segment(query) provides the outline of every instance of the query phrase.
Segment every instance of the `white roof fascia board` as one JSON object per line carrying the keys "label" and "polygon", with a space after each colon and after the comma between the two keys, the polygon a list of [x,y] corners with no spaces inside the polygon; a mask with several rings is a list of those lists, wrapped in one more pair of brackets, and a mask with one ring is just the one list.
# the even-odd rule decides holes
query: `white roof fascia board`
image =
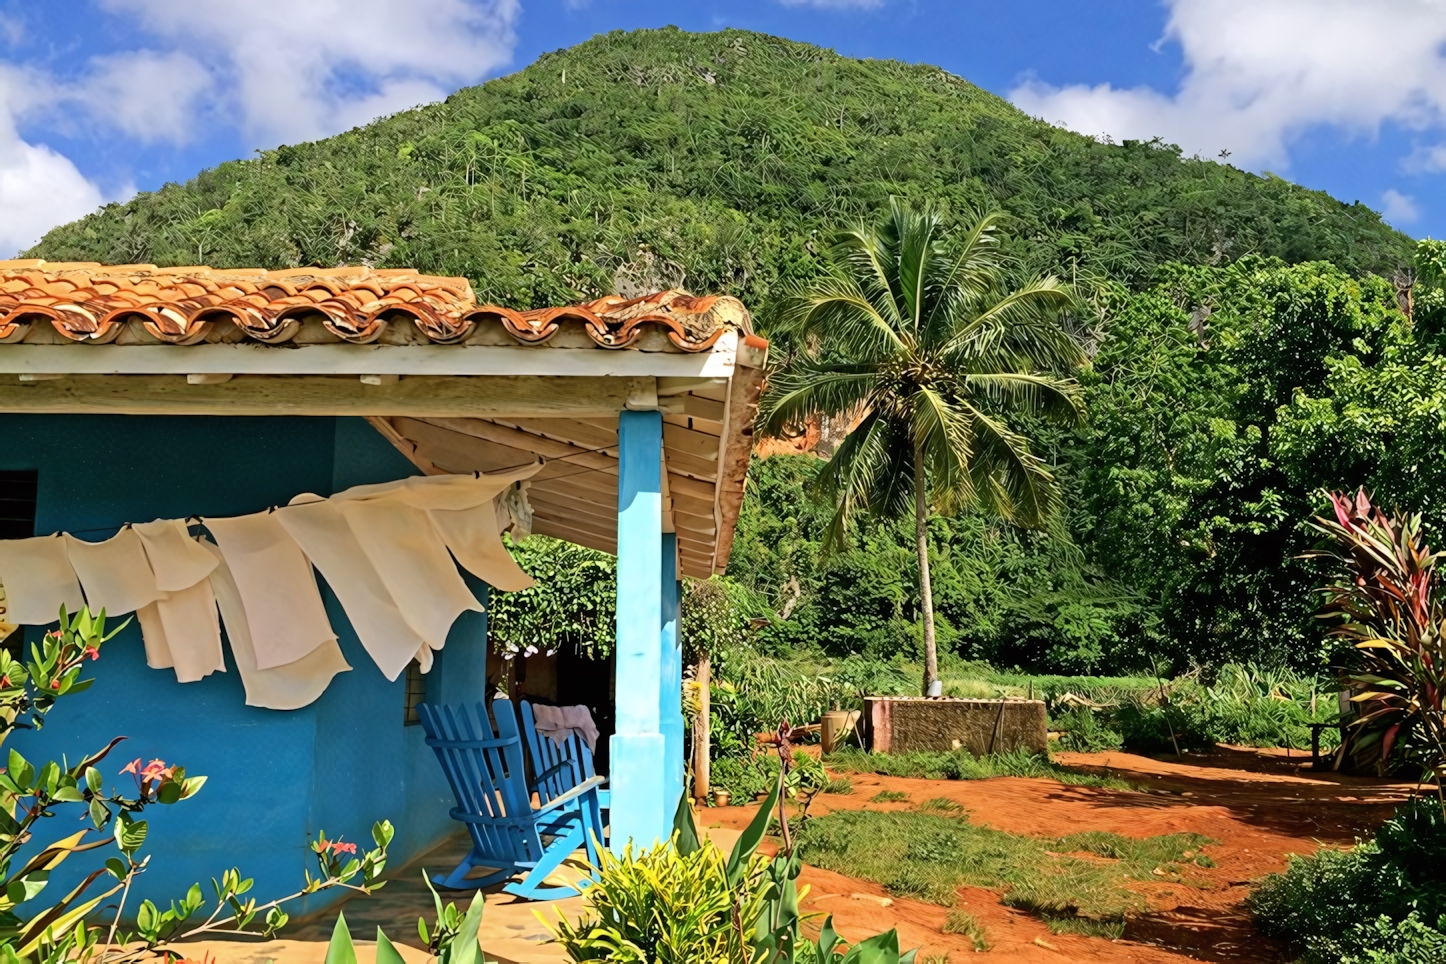
{"label": "white roof fascia board", "polygon": [[326,375],[593,376],[691,378],[730,378],[736,362],[737,333],[726,332],[710,351],[692,353],[650,352],[628,349],[485,346],[389,346],[334,344],[279,347],[244,344],[207,344],[190,346],[38,345],[0,345],[0,374],[137,374]]}

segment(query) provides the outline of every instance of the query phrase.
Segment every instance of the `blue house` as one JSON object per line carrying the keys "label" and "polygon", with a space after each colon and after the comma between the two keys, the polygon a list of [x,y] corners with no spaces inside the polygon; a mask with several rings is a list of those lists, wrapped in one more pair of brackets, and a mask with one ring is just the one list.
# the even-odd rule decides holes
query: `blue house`
{"label": "blue house", "polygon": [[[749,314],[736,299],[673,292],[523,312],[478,303],[466,280],[363,267],[277,271],[0,261],[0,538],[61,532],[99,543],[129,523],[243,515],[283,505],[301,492],[327,496],[350,487],[420,475],[490,473],[542,460],[541,469],[506,494],[504,514],[517,527],[618,554],[615,730],[609,753],[613,846],[665,838],[684,780],[677,620],[680,576],[707,577],[725,568],[742,494],[767,343],[752,334]],[[419,727],[405,724],[414,702],[470,703],[487,697],[486,613],[463,613],[429,670],[387,679],[365,652],[334,590],[319,580],[326,613],[348,665],[311,704],[288,712],[249,706],[229,649],[226,671],[183,685],[170,671],[150,669],[136,624],[106,646],[91,690],[63,701],[44,731],[13,735],[10,743],[30,758],[77,757],[125,735],[106,766],[155,757],[210,777],[201,795],[178,806],[150,810],[153,862],[138,884],[140,895],[166,901],[234,865],[256,880],[256,894],[280,895],[298,886],[317,832],[365,843],[372,822],[389,818],[398,829],[391,863],[396,867],[450,835],[451,794]],[[487,586],[468,576],[475,598],[486,603]]]}

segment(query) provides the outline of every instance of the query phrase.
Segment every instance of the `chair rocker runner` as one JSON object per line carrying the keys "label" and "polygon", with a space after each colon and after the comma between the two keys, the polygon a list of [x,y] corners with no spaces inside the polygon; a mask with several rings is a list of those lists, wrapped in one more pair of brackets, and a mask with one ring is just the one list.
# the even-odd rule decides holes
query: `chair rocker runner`
{"label": "chair rocker runner", "polygon": [[[491,709],[497,725],[494,733],[485,705],[477,702],[474,715],[465,707],[419,705],[418,712],[427,742],[435,751],[459,805],[450,810],[451,817],[467,826],[473,850],[450,874],[433,878],[441,886],[454,889],[480,889],[520,874],[521,880],[509,882],[502,890],[524,898],[550,900],[578,895],[576,887],[545,884],[547,879],[579,846],[585,849],[588,862],[598,864],[597,844],[603,838],[597,789],[604,779],[595,776],[533,807],[524,768],[522,738],[511,701],[495,699]],[[466,876],[476,867],[495,868],[494,872],[474,879]]]}
{"label": "chair rocker runner", "polygon": [[[532,704],[528,701],[521,701],[519,705],[521,712],[522,732],[532,764],[534,774],[533,787],[542,802],[547,802],[589,780],[597,779],[606,784],[607,778],[595,775],[593,754],[581,734],[573,733],[560,743],[537,729]],[[608,823],[606,813],[610,808],[610,791],[601,788],[601,783],[597,793],[600,808],[603,812],[602,822],[605,827]]]}

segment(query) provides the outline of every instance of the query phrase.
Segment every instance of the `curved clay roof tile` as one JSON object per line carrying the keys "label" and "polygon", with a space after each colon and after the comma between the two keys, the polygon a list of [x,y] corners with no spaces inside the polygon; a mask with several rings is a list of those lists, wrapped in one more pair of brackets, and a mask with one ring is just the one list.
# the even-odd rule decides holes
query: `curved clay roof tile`
{"label": "curved clay roof tile", "polygon": [[436,344],[455,344],[468,338],[479,324],[497,324],[523,345],[547,342],[565,321],[578,321],[596,345],[618,349],[634,346],[650,326],[661,330],[678,349],[689,352],[708,350],[727,329],[751,334],[751,319],[743,305],[729,296],[696,296],[675,289],[633,299],[611,294],[586,303],[521,312],[496,305],[478,305],[468,279],[425,275],[411,269],[309,268],[269,271],[262,269],[158,268],[152,265],[103,266],[89,263],[52,264],[40,261],[0,261],[0,341],[12,343],[26,337],[36,320],[46,319],[68,340],[91,343],[112,341],[130,321],[138,319],[148,333],[166,343],[184,345],[216,338],[215,326],[230,323],[241,335],[270,345],[288,341],[300,329],[303,318],[316,312],[329,332],[353,344],[375,342],[393,318],[408,316],[422,337]]}

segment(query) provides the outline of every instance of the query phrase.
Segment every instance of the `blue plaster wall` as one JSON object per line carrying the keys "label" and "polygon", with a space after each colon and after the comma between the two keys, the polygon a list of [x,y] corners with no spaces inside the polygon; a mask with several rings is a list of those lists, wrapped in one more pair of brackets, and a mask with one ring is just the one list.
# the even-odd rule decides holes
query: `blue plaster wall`
{"label": "blue plaster wall", "polygon": [[[390,865],[396,867],[449,834],[451,794],[419,727],[403,725],[404,679],[388,682],[364,652],[337,601],[323,583],[328,612],[352,671],[338,676],[316,704],[287,713],[247,707],[235,665],[198,683],[179,685],[171,673],[147,668],[139,631],[133,625],[105,647],[91,690],[60,702],[43,732],[14,734],[10,744],[32,759],[82,756],[120,733],[128,736],[101,768],[112,774],[133,757],[165,759],[210,778],[200,796],[177,806],[150,808],[152,865],[137,883],[138,896],[167,901],[234,864],[256,881],[255,893],[264,900],[297,889],[312,858],[306,845],[319,829],[366,845],[373,820],[387,818],[398,828]],[[9,415],[0,421],[0,469],[39,469],[37,532],[69,531],[91,542],[110,536],[124,523],[193,515],[236,515],[283,503],[301,490],[327,494],[345,487],[413,475],[416,470],[360,418],[239,418]],[[468,613],[456,626],[428,681],[428,698],[481,699],[485,682],[486,616]],[[66,866],[50,886],[62,889],[82,868]],[[45,829],[54,838],[72,831],[58,819]],[[472,584],[485,603],[486,585]]]}

